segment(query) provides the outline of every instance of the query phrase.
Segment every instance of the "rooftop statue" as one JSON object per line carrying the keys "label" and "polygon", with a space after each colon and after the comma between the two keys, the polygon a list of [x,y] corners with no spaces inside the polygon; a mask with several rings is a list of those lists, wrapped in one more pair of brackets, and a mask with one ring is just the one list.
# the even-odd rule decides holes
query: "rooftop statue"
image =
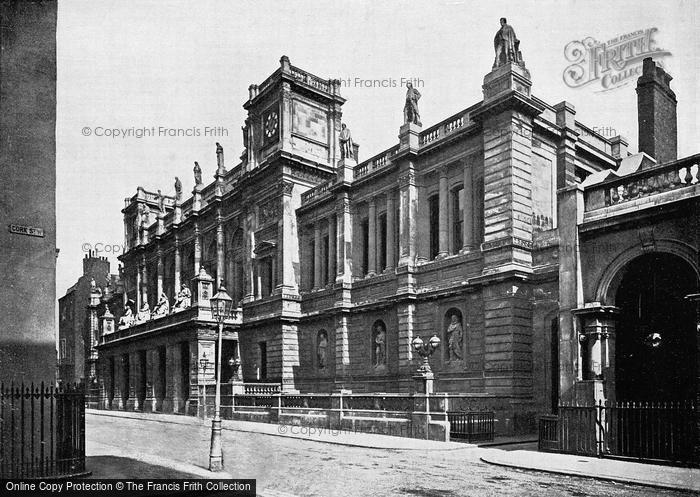
{"label": "rooftop statue", "polygon": [[188,287],[183,282],[181,289],[178,293],[176,300],[173,307],[173,312],[178,311],[190,307],[191,303],[191,293]]}
{"label": "rooftop statue", "polygon": [[169,313],[170,307],[169,301],[167,295],[163,292],[161,292],[159,299],[153,310],[152,315],[153,318],[166,315]]}
{"label": "rooftop statue", "polygon": [[218,141],[217,143],[216,141],[216,145],[217,167],[217,172],[221,173],[221,172],[225,171],[224,160],[224,153],[223,148]]}
{"label": "rooftop statue", "polygon": [[118,328],[124,328],[132,326],[134,322],[134,317],[133,312],[131,306],[127,303],[124,307],[124,313],[119,319]]}
{"label": "rooftop statue", "polygon": [[140,323],[148,321],[151,317],[150,308],[148,303],[147,302],[143,302],[141,309],[138,313],[135,320],[136,323]]}
{"label": "rooftop statue", "polygon": [[354,159],[354,148],[350,130],[344,123],[340,126],[342,127],[339,137],[339,139],[341,146],[341,159],[343,158]]}
{"label": "rooftop statue", "polygon": [[165,214],[164,196],[162,194],[160,189],[158,189],[157,194],[157,198],[159,211],[161,214]]}
{"label": "rooftop statue", "polygon": [[524,65],[521,54],[519,50],[519,45],[520,41],[517,38],[513,28],[507,24],[506,18],[500,18],[501,27],[495,36],[494,41],[495,57],[493,69],[512,62],[522,66]]}
{"label": "rooftop statue", "polygon": [[195,161],[194,164],[194,169],[193,167],[194,175],[195,185],[199,185],[202,184],[202,171],[197,161]]}
{"label": "rooftop statue", "polygon": [[418,101],[421,97],[420,92],[413,87],[412,83],[408,82],[407,87],[406,99],[404,109],[404,123],[412,123],[420,126],[421,124],[418,108]]}
{"label": "rooftop statue", "polygon": [[178,177],[175,177],[175,196],[177,201],[181,200],[182,194],[182,184]]}

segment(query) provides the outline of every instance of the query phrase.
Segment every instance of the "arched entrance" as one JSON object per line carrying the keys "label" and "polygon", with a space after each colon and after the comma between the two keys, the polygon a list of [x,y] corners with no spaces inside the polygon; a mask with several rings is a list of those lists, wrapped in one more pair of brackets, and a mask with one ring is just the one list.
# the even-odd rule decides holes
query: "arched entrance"
{"label": "arched entrance", "polygon": [[683,297],[697,291],[697,277],[693,268],[683,259],[673,254],[656,252],[639,256],[627,264],[615,297],[615,306],[620,309],[617,325],[615,344],[615,368],[616,398],[621,401],[674,401],[691,399],[695,397],[698,352],[695,334],[695,307]]}

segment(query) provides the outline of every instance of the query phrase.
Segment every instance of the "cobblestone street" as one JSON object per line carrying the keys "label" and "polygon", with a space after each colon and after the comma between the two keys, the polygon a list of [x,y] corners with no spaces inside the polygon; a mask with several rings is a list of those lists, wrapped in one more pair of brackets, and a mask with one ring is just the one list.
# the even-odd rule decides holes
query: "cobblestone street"
{"label": "cobblestone street", "polygon": [[[438,450],[408,450],[362,448],[314,441],[312,436],[304,440],[224,429],[225,470],[235,478],[256,478],[259,489],[272,490],[299,496],[380,496],[403,495],[426,497],[473,496],[637,496],[646,495],[671,496],[688,494],[633,485],[619,484],[591,479],[522,471],[487,464],[478,459],[487,450],[465,445],[464,449]],[[206,469],[211,429],[205,424],[183,424],[154,420],[88,415],[86,423],[88,457],[109,452],[126,458],[147,456],[180,464],[186,463]],[[124,477],[139,477],[124,470]]]}

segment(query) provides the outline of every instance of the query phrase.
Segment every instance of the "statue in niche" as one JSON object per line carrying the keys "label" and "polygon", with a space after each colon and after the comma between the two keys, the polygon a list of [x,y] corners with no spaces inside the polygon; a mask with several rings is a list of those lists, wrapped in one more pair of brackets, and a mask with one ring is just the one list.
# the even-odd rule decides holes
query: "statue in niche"
{"label": "statue in niche", "polygon": [[328,340],[327,334],[324,330],[319,333],[317,348],[317,355],[318,365],[319,369],[323,369],[326,367]]}
{"label": "statue in niche", "polygon": [[178,177],[175,177],[175,185],[174,183],[175,191],[175,197],[177,201],[180,201],[182,197],[182,184]]}
{"label": "statue in niche", "polygon": [[463,331],[459,316],[456,312],[451,315],[451,321],[446,330],[448,347],[447,348],[447,360],[462,360]]}
{"label": "statue in niche", "polygon": [[202,171],[197,161],[195,161],[193,170],[194,174],[195,185],[201,185],[202,183]]}
{"label": "statue in niche", "polygon": [[406,83],[407,88],[406,99],[404,109],[404,123],[412,123],[421,126],[420,116],[418,109],[418,101],[421,97],[420,92],[414,88],[411,82]]}
{"label": "statue in niche", "polygon": [[190,307],[191,303],[191,292],[184,282],[181,286],[181,290],[179,291],[175,302],[173,307],[173,311],[178,311]]}
{"label": "statue in niche", "polygon": [[380,321],[375,324],[373,332],[373,342],[375,359],[374,364],[375,367],[386,365],[386,330],[383,322]]}
{"label": "statue in niche", "polygon": [[149,306],[148,302],[144,301],[141,307],[141,309],[137,314],[135,321],[136,323],[140,323],[148,321],[151,317],[150,307]]}
{"label": "statue in niche", "polygon": [[344,122],[341,126],[342,130],[340,132],[339,139],[341,146],[341,159],[355,159],[354,154],[354,147],[350,130]]}
{"label": "statue in niche", "polygon": [[169,301],[167,295],[163,292],[161,292],[159,299],[156,305],[153,310],[152,317],[158,317],[166,315],[169,313],[170,307]]}
{"label": "statue in niche", "polygon": [[522,57],[519,50],[519,42],[513,29],[507,22],[506,18],[500,18],[501,27],[495,36],[494,41],[495,57],[493,69],[511,62],[523,66]]}

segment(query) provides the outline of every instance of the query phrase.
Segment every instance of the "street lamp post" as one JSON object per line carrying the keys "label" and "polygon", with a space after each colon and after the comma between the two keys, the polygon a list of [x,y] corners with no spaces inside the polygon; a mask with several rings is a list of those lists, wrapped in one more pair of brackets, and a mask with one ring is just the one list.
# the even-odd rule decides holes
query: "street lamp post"
{"label": "street lamp post", "polygon": [[221,283],[217,292],[210,300],[212,316],[218,323],[218,347],[216,363],[216,369],[215,411],[212,423],[211,443],[209,461],[209,470],[213,472],[218,472],[223,470],[223,450],[221,438],[221,422],[220,413],[221,391],[222,347],[222,338],[224,321],[230,318],[233,301]]}
{"label": "street lamp post", "polygon": [[417,391],[424,394],[431,394],[433,390],[433,383],[434,377],[429,362],[429,358],[439,346],[441,341],[435,334],[425,343],[420,336],[416,336],[411,343],[414,350],[423,358],[423,362],[419,367],[414,378]]}

